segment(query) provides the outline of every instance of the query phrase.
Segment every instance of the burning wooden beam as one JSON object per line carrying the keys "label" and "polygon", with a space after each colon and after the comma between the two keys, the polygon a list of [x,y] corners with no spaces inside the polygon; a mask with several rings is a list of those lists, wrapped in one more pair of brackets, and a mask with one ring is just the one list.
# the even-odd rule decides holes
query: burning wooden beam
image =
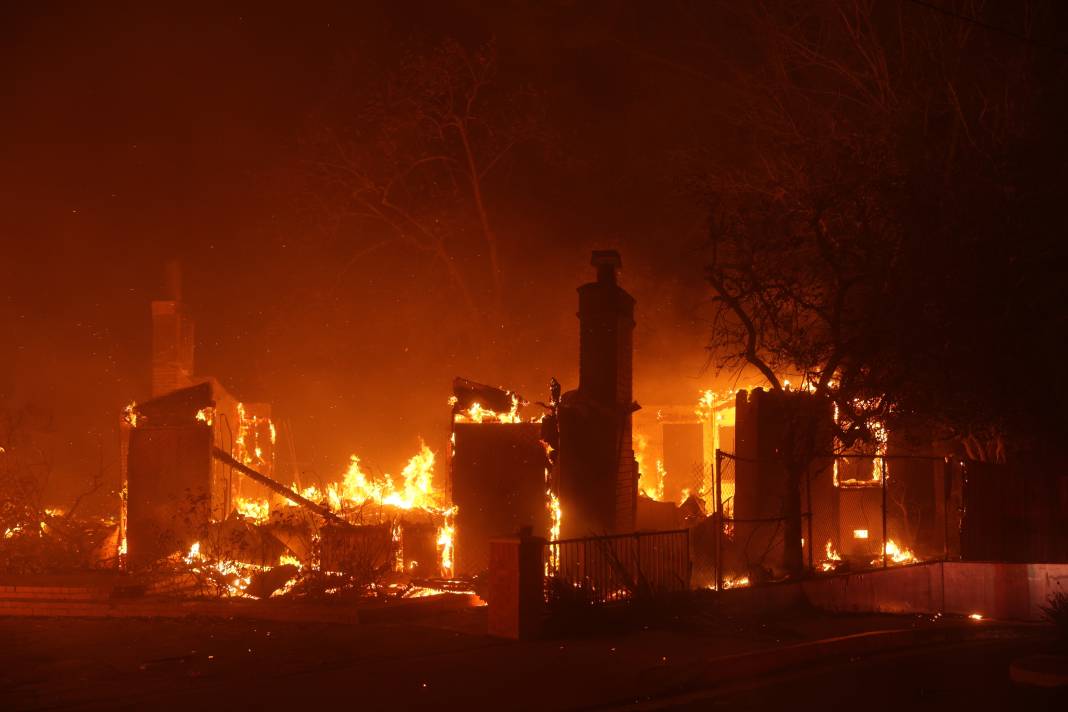
{"label": "burning wooden beam", "polygon": [[351,524],[327,508],[312,501],[241,463],[216,446],[213,450],[214,458],[235,469],[244,475],[286,498],[292,502],[313,512],[336,524],[351,527]]}

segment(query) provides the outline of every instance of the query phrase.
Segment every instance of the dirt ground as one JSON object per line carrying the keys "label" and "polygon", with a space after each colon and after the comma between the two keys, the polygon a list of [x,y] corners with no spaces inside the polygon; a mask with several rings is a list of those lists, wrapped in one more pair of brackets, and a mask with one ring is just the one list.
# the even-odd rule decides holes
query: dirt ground
{"label": "dirt ground", "polygon": [[946,622],[915,617],[796,614],[772,620],[688,620],[624,633],[517,643],[490,638],[480,632],[485,630],[485,609],[467,609],[412,623],[347,625],[208,618],[174,619],[104,619],[0,618],[0,710],[71,708],[84,709],[307,709],[309,704],[338,704],[365,709],[572,709],[621,705],[652,699],[692,685],[713,660],[728,655],[873,630],[938,627]]}

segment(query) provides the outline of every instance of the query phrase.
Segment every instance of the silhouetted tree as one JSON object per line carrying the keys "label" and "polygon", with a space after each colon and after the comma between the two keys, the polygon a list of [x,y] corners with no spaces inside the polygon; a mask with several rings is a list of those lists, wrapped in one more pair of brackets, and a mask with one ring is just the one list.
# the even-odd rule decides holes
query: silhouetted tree
{"label": "silhouetted tree", "polygon": [[369,234],[403,243],[415,253],[433,258],[470,315],[477,320],[500,315],[505,289],[505,270],[490,186],[518,146],[541,136],[541,110],[537,95],[528,88],[498,85],[496,50],[492,43],[472,51],[449,39],[429,51],[407,55],[397,70],[382,77],[377,85],[344,87],[336,114],[321,121],[310,138],[314,199],[330,214],[358,234]]}
{"label": "silhouetted tree", "polygon": [[[1039,331],[1043,323],[1064,322],[1052,305],[1063,303],[1063,289],[1048,262],[1060,254],[1058,235],[1065,223],[1053,187],[1063,172],[1063,140],[1056,126],[1064,106],[1058,78],[1064,57],[951,16],[912,6],[850,0],[831,3],[755,5],[748,17],[762,53],[757,70],[745,76],[746,99],[739,112],[752,158],[747,168],[710,175],[706,184],[712,216],[708,277],[718,307],[711,348],[719,366],[752,365],[777,389],[781,374],[801,374],[815,392],[834,401],[840,415],[838,438],[847,445],[872,439],[873,424],[909,414],[929,415],[967,443],[981,460],[1004,457],[1004,435],[1025,415],[1026,403],[1012,398],[1021,364],[1045,364],[1060,347]],[[1036,22],[1041,16],[1022,12],[1003,19]],[[1046,151],[1061,157],[1053,167],[1042,156]],[[972,15],[977,5],[962,3],[962,12]]]}
{"label": "silhouetted tree", "polygon": [[[1061,338],[1050,339],[1049,327],[1063,328],[1064,281],[1055,274],[1065,222],[1054,186],[1063,185],[1063,54],[1047,51],[1026,39],[1042,16],[1032,4],[989,21],[1012,23],[1014,37],[979,25],[978,3],[956,3],[947,14],[914,4],[845,0],[827,3],[748,4],[743,12],[758,57],[738,74],[737,129],[750,158],[745,167],[709,174],[703,184],[712,212],[707,275],[717,307],[710,350],[718,368],[757,368],[773,390],[783,390],[782,375],[798,373],[817,398],[831,399],[837,409],[836,436],[846,448],[873,441],[878,426],[919,417],[958,440],[975,459],[1004,461],[1007,441],[1017,444],[1062,428],[1045,417],[1064,396]],[[800,510],[787,513],[787,568],[800,570]],[[796,490],[809,460],[795,442],[782,446],[793,454],[789,488]],[[1049,380],[1037,389],[1021,383],[1021,370]],[[804,429],[796,429],[803,442],[815,442]]]}

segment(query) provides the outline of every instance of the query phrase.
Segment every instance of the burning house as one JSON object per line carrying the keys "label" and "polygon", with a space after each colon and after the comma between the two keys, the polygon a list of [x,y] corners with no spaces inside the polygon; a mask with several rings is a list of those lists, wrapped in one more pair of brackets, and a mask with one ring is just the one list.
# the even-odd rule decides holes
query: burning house
{"label": "burning house", "polygon": [[124,494],[122,544],[130,569],[142,569],[164,560],[180,560],[200,571],[211,567],[228,576],[232,593],[244,594],[253,580],[248,572],[265,572],[283,565],[293,569],[279,584],[301,569],[341,572],[367,582],[392,574],[433,579],[452,572],[452,514],[455,510],[433,478],[435,455],[426,445],[407,464],[397,482],[388,474],[375,477],[364,471],[357,456],[352,457],[341,481],[318,488],[276,482],[275,453],[277,434],[269,404],[246,404],[233,397],[215,378],[194,376],[193,323],[179,299],[153,302],[152,399],[128,406],[122,421]]}

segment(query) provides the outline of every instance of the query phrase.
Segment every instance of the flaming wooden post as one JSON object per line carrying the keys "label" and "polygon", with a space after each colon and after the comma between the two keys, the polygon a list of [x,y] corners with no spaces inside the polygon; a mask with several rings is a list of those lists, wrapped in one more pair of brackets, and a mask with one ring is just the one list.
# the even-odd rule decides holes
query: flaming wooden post
{"label": "flaming wooden post", "polygon": [[227,453],[216,447],[213,451],[213,456],[225,464],[237,470],[243,474],[293,502],[314,512],[334,523],[347,527],[352,527],[350,523],[338,516],[328,509],[307,499],[299,494],[261,474],[239,462]]}

